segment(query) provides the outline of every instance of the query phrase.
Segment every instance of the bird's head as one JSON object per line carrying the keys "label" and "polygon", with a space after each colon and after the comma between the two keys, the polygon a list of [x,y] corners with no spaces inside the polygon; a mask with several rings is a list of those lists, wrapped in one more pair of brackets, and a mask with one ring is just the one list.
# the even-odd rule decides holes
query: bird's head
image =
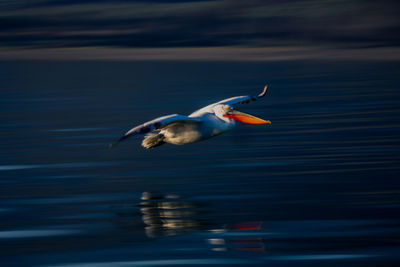
{"label": "bird's head", "polygon": [[217,105],[214,107],[214,111],[217,117],[227,122],[231,122],[231,120],[239,121],[242,122],[250,124],[270,124],[272,123],[268,120],[264,120],[246,113],[238,111],[229,105],[224,105],[220,104],[222,105]]}

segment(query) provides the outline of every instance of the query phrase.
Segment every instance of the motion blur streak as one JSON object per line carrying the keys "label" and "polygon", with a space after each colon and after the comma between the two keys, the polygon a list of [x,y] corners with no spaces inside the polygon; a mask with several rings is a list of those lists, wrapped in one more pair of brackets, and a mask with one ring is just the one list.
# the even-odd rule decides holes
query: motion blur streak
{"label": "motion blur streak", "polygon": [[[3,266],[33,266],[190,265],[333,266],[378,266],[397,265],[400,253],[400,186],[399,182],[400,122],[400,64],[396,61],[374,61],[287,60],[266,62],[134,61],[0,61],[0,128],[0,200],[0,255]],[[269,127],[243,124],[232,132],[201,142],[183,146],[164,145],[151,152],[139,147],[136,139],[112,150],[107,148],[129,124],[138,124],[163,114],[176,112],[187,114],[198,108],[230,96],[248,94],[268,80],[268,100],[244,107],[245,111],[273,121]]]}
{"label": "motion blur streak", "polygon": [[[207,265],[341,267],[397,266],[400,261],[400,48],[400,0],[93,0],[0,0],[0,258],[2,266],[55,266],[62,267]],[[194,110],[229,96],[256,94],[267,81],[269,86],[268,99],[246,107],[243,111],[270,120],[272,125],[241,125],[232,132],[202,142],[180,146],[164,145],[147,152],[133,140],[111,151],[108,147],[128,125],[138,125],[164,114],[189,114]]]}
{"label": "motion blur streak", "polygon": [[316,59],[399,60],[400,30],[399,1],[393,0],[370,1],[362,0],[299,0],[295,1],[281,0],[268,1],[252,0],[243,1],[239,0],[117,0],[34,0],[30,1],[16,0],[1,0],[0,5],[0,60],[26,59],[65,60],[232,60],[258,61]]}
{"label": "motion blur streak", "polygon": [[117,1],[97,0],[50,0],[42,1],[2,0],[0,4],[0,21],[1,29],[0,42],[2,46],[65,47],[90,46],[161,47],[218,46],[243,45],[252,46],[279,45],[286,46],[301,43],[305,45],[318,44],[349,47],[387,46],[387,47],[400,45],[399,33],[400,19],[398,15],[399,2],[395,0],[369,1],[359,0],[308,0],[292,1],[282,0],[270,1],[248,0],[224,0],[220,1],[182,0],[170,1],[148,0],[121,0]]}

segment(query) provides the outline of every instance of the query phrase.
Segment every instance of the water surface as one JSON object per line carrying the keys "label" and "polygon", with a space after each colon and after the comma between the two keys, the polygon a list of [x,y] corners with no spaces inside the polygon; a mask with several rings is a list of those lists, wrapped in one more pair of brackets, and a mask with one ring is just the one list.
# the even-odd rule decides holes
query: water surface
{"label": "water surface", "polygon": [[[1,149],[0,164],[0,257],[5,266],[183,266],[191,265],[348,266],[393,265],[400,260],[400,185],[399,181],[400,119],[400,65],[396,63],[362,62],[320,62],[314,61],[255,63],[189,62],[19,62],[0,62]],[[240,125],[233,131],[202,142],[184,146],[164,145],[153,150],[140,148],[140,138],[133,138],[110,150],[107,145],[131,127],[159,116],[175,113],[188,114],[205,105],[232,96],[259,93],[266,82],[271,86],[267,96],[260,101],[241,106],[241,110],[272,121],[272,126]]]}

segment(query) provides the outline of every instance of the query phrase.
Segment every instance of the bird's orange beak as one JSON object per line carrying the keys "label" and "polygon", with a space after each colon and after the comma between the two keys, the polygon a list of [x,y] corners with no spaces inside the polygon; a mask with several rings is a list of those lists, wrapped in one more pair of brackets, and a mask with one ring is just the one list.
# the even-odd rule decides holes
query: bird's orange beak
{"label": "bird's orange beak", "polygon": [[260,118],[235,110],[231,109],[228,113],[223,115],[224,117],[231,118],[231,119],[245,123],[252,124],[271,124],[271,121],[267,120],[264,120]]}

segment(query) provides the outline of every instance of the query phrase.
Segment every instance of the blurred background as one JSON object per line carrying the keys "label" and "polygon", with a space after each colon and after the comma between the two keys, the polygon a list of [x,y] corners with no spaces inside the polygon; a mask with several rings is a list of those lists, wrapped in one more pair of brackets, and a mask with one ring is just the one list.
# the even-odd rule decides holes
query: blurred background
{"label": "blurred background", "polygon": [[[400,253],[400,136],[400,66],[398,1],[285,1],[281,0],[261,1],[199,1],[57,0],[13,1],[1,0],[0,5],[0,257],[3,266],[174,266],[178,265],[331,266],[397,266]],[[160,116],[175,113],[186,115],[201,107],[228,97],[259,93],[267,82],[270,88],[263,100],[242,106],[241,110],[272,121],[271,127],[240,124],[233,131],[205,141],[184,146],[164,145],[147,151],[140,146],[141,138],[133,138],[112,149],[107,146],[131,127]]]}
{"label": "blurred background", "polygon": [[[132,59],[178,59],[243,59],[276,59],[280,54],[280,59],[309,57],[318,58],[355,57],[389,59],[398,58],[398,46],[400,42],[400,19],[398,15],[399,3],[394,0],[374,1],[352,0],[348,1],[334,0],[297,0],[293,1],[279,0],[264,1],[214,0],[119,0],[115,1],[103,0],[47,0],[15,1],[1,0],[0,5],[0,30],[1,58],[58,58],[79,60],[83,58]],[[164,48],[160,50],[133,50],[131,49]],[[97,50],[101,48],[109,48],[105,51]],[[225,57],[218,57],[221,52]]]}

